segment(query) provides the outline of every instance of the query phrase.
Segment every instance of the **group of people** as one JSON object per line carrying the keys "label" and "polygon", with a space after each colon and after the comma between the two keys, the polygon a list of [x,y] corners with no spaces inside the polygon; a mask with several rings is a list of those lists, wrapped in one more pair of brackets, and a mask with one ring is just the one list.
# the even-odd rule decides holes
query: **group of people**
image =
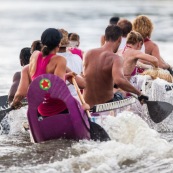
{"label": "group of people", "polygon": [[[132,23],[126,19],[120,19],[116,17],[111,18],[110,23],[105,29],[105,33],[101,38],[101,47],[89,50],[85,53],[78,48],[80,43],[78,34],[72,33],[68,34],[68,32],[63,29],[48,28],[42,33],[38,48],[31,46],[31,54],[29,62],[20,65],[25,65],[22,70],[19,85],[14,82],[10,90],[9,97],[12,107],[17,108],[22,107],[21,100],[26,97],[29,85],[37,76],[47,73],[53,74],[65,81],[73,96],[77,99],[77,94],[70,78],[74,77],[79,86],[83,91],[83,95],[86,102],[82,106],[84,110],[90,109],[95,105],[126,98],[129,93],[133,93],[137,95],[140,102],[142,103],[149,98],[141,93],[142,92],[133,86],[130,82],[132,76],[142,71],[146,68],[161,68],[169,70],[172,74],[172,67],[161,58],[158,47],[150,38],[153,27],[151,20],[147,16],[141,15],[136,18]],[[59,113],[66,112],[66,105],[60,100],[54,100],[47,95],[46,102],[42,103],[38,108],[38,112],[43,116],[50,116]],[[14,95],[13,102],[12,99]]]}

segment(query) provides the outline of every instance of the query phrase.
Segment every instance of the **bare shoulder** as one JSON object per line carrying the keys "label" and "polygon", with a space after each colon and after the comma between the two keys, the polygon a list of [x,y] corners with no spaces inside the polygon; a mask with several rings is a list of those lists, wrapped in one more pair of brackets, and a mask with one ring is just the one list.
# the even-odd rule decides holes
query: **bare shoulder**
{"label": "bare shoulder", "polygon": [[40,52],[41,51],[34,51],[31,56],[30,59],[31,62],[34,58],[35,61],[35,57],[39,57],[38,56]]}
{"label": "bare shoulder", "polygon": [[154,49],[159,49],[158,45],[154,42],[153,41],[149,41],[145,43],[145,49],[148,50],[152,51]]}
{"label": "bare shoulder", "polygon": [[55,55],[51,58],[51,62],[55,63],[59,63],[57,64],[61,63],[65,63],[66,65],[66,61],[65,57],[64,57],[60,55]]}
{"label": "bare shoulder", "polygon": [[22,68],[22,71],[27,71],[27,73],[29,69],[29,65],[30,64],[26,65]]}
{"label": "bare shoulder", "polygon": [[117,54],[119,53],[115,53],[108,51],[104,51],[103,54],[105,54],[106,57],[114,58],[118,58],[117,59],[121,58],[121,55]]}
{"label": "bare shoulder", "polygon": [[135,59],[140,57],[141,56],[145,55],[145,53],[144,53],[140,50],[136,50],[132,49],[130,57],[131,55],[132,58],[136,58]]}
{"label": "bare shoulder", "polygon": [[66,61],[65,57],[64,57],[60,55],[55,55],[51,58],[57,60],[65,60]]}
{"label": "bare shoulder", "polygon": [[152,45],[153,49],[158,50],[159,50],[159,46],[154,42],[152,42],[153,44]]}
{"label": "bare shoulder", "polygon": [[105,51],[103,56],[106,57],[107,60],[111,63],[123,62],[121,61],[123,60],[121,56],[116,53],[111,52],[109,51]]}
{"label": "bare shoulder", "polygon": [[99,49],[97,48],[95,49],[91,49],[87,51],[86,50],[83,57],[83,61],[86,62],[90,61],[90,59],[94,59],[92,58],[98,56],[99,52]]}
{"label": "bare shoulder", "polygon": [[13,82],[16,81],[20,80],[21,74],[21,72],[16,72],[13,76]]}
{"label": "bare shoulder", "polygon": [[102,48],[100,47],[98,48],[94,48],[87,51],[86,50],[86,54],[91,54],[96,53],[102,51]]}

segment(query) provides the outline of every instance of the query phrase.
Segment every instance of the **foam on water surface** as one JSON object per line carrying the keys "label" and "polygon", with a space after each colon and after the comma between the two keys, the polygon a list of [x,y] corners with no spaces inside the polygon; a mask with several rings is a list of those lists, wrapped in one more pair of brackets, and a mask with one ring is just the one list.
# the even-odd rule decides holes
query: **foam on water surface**
{"label": "foam on water surface", "polygon": [[[52,158],[57,156],[52,156],[50,163],[44,164],[40,164],[33,166],[29,165],[22,167],[18,167],[14,166],[10,167],[7,171],[8,172],[15,170],[19,172],[25,171],[28,172],[39,172],[41,173],[44,169],[47,172],[59,172],[63,173],[68,172],[83,172],[92,173],[96,172],[101,173],[113,172],[115,170],[123,171],[127,167],[140,164],[146,159],[152,162],[156,159],[163,160],[168,160],[173,163],[172,156],[173,158],[173,145],[169,143],[164,139],[161,138],[159,133],[149,127],[147,123],[141,119],[138,115],[128,111],[124,111],[120,113],[115,117],[107,115],[107,118],[104,118],[104,127],[110,136],[112,140],[105,142],[98,142],[83,140],[73,144],[69,150],[73,153],[77,153],[79,154],[69,156],[69,157],[61,161],[57,161]],[[11,134],[15,135],[15,129]],[[23,114],[22,110],[20,114]],[[32,144],[34,148],[35,144]],[[54,147],[56,155],[56,150]],[[20,151],[22,155],[22,151]]]}
{"label": "foam on water surface", "polygon": [[[112,173],[116,172],[121,173],[127,173],[131,172],[136,173],[151,173],[156,172],[171,173],[173,169],[173,162],[172,143],[173,134],[169,132],[169,137],[165,132],[160,135],[157,131],[164,129],[172,130],[172,115],[161,124],[155,124],[149,120],[146,113],[137,105],[135,113],[127,112],[123,112],[115,117],[109,116],[103,121],[105,130],[107,130],[113,141],[104,142],[84,141],[76,142],[60,140],[51,141],[39,144],[32,144],[29,139],[29,135],[21,130],[23,121],[26,121],[26,113],[27,107],[12,112],[8,115],[11,128],[9,135],[0,135],[0,147],[1,151],[0,158],[0,172],[35,173],[40,173],[44,172],[49,173],[84,173]],[[81,43],[80,47],[85,51],[91,48],[100,46],[100,37],[104,32],[105,28],[108,24],[109,18],[114,15],[126,18],[132,21],[138,14],[146,14],[151,18],[154,24],[152,39],[157,41],[162,57],[173,66],[172,54],[173,55],[173,39],[172,28],[173,24],[172,17],[172,1],[168,1],[156,0],[152,1],[148,0],[141,2],[135,0],[129,1],[125,0],[119,1],[111,1],[108,3],[104,1],[42,1],[29,0],[25,1],[18,0],[14,1],[8,0],[6,1],[1,1],[0,11],[1,17],[0,19],[1,25],[0,67],[0,95],[6,95],[9,91],[10,86],[12,83],[12,77],[15,72],[21,70],[19,62],[19,56],[20,50],[24,47],[30,46],[33,40],[39,39],[44,29],[50,27],[63,28],[71,32],[75,32],[79,34],[81,39]]]}

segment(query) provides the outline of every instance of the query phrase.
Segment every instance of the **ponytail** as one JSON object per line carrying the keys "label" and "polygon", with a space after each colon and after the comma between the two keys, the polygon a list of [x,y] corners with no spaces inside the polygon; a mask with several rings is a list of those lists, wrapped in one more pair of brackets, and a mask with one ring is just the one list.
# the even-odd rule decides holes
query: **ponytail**
{"label": "ponytail", "polygon": [[49,54],[51,50],[45,45],[46,46],[43,46],[42,50],[41,50],[43,54],[43,56],[45,56],[49,55]]}

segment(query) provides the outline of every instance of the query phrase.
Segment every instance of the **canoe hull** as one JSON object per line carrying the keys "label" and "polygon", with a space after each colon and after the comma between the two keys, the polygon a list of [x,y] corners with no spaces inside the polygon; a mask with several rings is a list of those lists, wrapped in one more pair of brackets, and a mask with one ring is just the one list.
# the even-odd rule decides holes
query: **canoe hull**
{"label": "canoe hull", "polygon": [[[32,137],[33,135],[34,142],[40,142],[55,139],[61,138],[77,140],[84,139],[90,139],[89,126],[88,120],[86,115],[85,114],[78,101],[73,97],[72,96],[65,83],[65,82],[56,76],[51,74],[45,74],[36,78],[31,84],[29,88],[28,95],[28,110],[27,115],[31,131]],[[43,102],[45,94],[49,93],[51,97],[57,99],[61,99],[66,105],[69,113],[63,114],[59,114],[48,117],[42,119],[38,118],[37,107]],[[40,82],[44,79],[50,80],[51,86],[48,90],[43,90],[40,86]]]}

